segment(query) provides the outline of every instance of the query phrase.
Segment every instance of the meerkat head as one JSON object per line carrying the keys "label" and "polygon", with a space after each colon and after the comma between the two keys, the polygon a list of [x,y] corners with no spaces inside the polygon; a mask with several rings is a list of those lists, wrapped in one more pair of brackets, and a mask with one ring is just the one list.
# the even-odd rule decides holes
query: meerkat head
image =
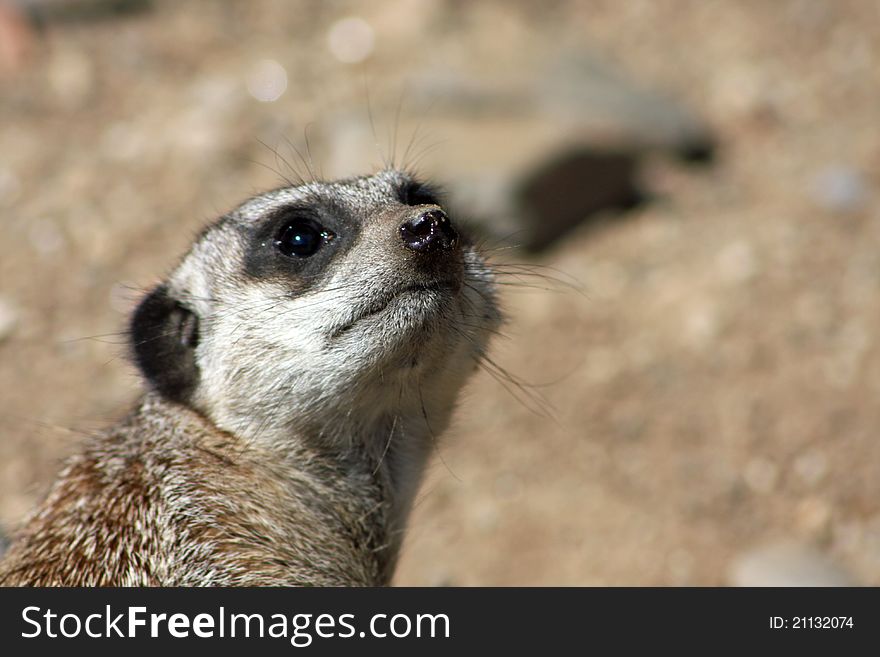
{"label": "meerkat head", "polygon": [[164,397],[200,411],[219,427],[248,439],[278,443],[293,434],[316,436],[324,440],[350,440],[352,434],[420,424],[433,433],[444,427],[458,391],[484,352],[488,336],[500,323],[491,271],[447,214],[433,189],[402,172],[389,170],[371,176],[332,182],[316,182],[277,190],[254,197],[204,230],[175,271],[143,300],[132,318],[131,329],[136,361],[151,387]]}

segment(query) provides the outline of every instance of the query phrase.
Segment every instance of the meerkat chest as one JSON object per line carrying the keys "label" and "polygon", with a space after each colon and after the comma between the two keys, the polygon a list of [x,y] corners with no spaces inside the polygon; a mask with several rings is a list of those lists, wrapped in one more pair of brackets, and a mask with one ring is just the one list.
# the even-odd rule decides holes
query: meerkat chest
{"label": "meerkat chest", "polygon": [[388,542],[385,534],[384,505],[365,486],[356,498],[338,472],[321,472],[320,476],[267,459],[239,455],[236,461],[227,461],[221,469],[207,468],[197,477],[191,469],[187,474],[192,489],[172,502],[175,508],[172,514],[181,527],[173,533],[182,544],[170,546],[175,553],[183,551],[200,555],[200,563],[185,567],[173,577],[181,584],[206,583],[217,585],[375,585],[385,583],[383,548]]}

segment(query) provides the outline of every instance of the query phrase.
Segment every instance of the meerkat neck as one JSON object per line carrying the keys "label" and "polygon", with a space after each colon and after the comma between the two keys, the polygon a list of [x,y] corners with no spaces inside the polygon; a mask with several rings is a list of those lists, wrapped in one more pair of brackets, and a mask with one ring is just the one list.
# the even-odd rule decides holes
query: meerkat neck
{"label": "meerkat neck", "polygon": [[[219,505],[226,510],[222,522],[209,529],[220,545],[245,530],[273,538],[264,547],[259,558],[290,564],[292,572],[298,572],[298,560],[319,552],[338,556],[327,565],[348,564],[349,571],[359,574],[353,580],[368,584],[387,584],[393,571],[400,542],[393,517],[394,505],[387,478],[366,468],[363,452],[355,448],[344,451],[330,449],[318,442],[294,435],[283,452],[276,445],[250,441],[219,429],[203,415],[149,392],[123,425],[135,429],[119,432],[125,436],[156,436],[143,442],[119,447],[145,463],[144,472],[157,472],[156,463],[162,462],[163,478],[182,479],[197,483],[188,491],[191,508],[185,511],[198,524],[215,515]],[[162,424],[162,431],[137,430],[143,423]],[[326,583],[343,583],[349,580],[328,572]],[[315,573],[316,564],[303,562],[300,569]],[[204,530],[189,528],[185,532],[194,533]]]}
{"label": "meerkat neck", "polygon": [[393,562],[396,558],[411,508],[435,442],[422,417],[409,417],[390,413],[375,419],[371,424],[337,422],[332,437],[323,432],[308,436],[295,433],[284,447],[274,446],[279,458],[284,458],[292,470],[319,468],[313,472],[321,481],[326,481],[328,467],[334,472],[339,485],[349,490],[352,499],[375,516],[376,509],[381,509],[388,533],[387,550]]}
{"label": "meerkat neck", "polygon": [[401,395],[390,404],[386,398],[376,403],[352,403],[345,410],[316,404],[319,409],[308,409],[301,413],[286,413],[275,407],[257,410],[249,417],[226,408],[208,409],[203,413],[221,430],[237,437],[251,449],[268,453],[292,470],[306,470],[316,464],[325,473],[327,463],[333,464],[335,473],[361,482],[365,479],[373,480],[390,512],[389,518],[395,531],[402,530],[431,452],[437,441],[436,437],[446,426],[452,401],[442,397],[440,404],[426,407],[418,395]]}

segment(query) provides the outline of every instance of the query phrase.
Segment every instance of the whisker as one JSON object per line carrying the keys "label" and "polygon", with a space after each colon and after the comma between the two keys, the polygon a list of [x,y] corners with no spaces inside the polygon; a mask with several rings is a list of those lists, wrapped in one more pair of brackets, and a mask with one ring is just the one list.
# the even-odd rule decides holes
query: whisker
{"label": "whisker", "polygon": [[421,413],[430,437],[436,451],[438,458],[452,477],[458,482],[462,481],[450,467],[444,458],[440,447],[440,443],[437,440],[429,421],[422,392],[421,383],[417,387],[419,398]]}
{"label": "whisker", "polygon": [[395,414],[392,424],[386,443],[375,468],[372,473],[374,477],[378,472],[391,445],[394,433],[398,420],[398,416]]}

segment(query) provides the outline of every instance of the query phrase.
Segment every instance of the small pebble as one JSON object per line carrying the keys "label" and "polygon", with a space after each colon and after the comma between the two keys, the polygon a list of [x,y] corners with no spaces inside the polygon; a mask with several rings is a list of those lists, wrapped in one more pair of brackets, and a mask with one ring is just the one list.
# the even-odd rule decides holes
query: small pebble
{"label": "small pebble", "polygon": [[718,255],[717,262],[720,270],[725,279],[733,283],[740,283],[752,279],[758,272],[758,265],[754,250],[746,241],[737,241],[725,246]]}
{"label": "small pebble", "polygon": [[833,512],[831,506],[824,500],[812,497],[808,497],[800,502],[797,506],[795,513],[795,520],[798,528],[808,535],[816,537],[826,537],[829,533]]}
{"label": "small pebble", "polygon": [[731,585],[741,587],[804,587],[815,586],[819,587],[852,586],[856,585],[854,578],[840,565],[813,547],[792,541],[784,541],[748,550],[733,560],[729,572],[729,581]]}
{"label": "small pebble", "polygon": [[247,75],[246,84],[248,91],[255,99],[261,102],[272,102],[278,100],[286,90],[288,82],[286,70],[279,62],[269,59],[265,59],[257,62]]}
{"label": "small pebble", "polygon": [[328,49],[335,58],[344,63],[357,63],[363,61],[373,52],[375,39],[373,28],[363,19],[356,17],[348,17],[335,22],[331,27],[327,36]]}
{"label": "small pebble", "polygon": [[63,107],[70,109],[80,108],[86,102],[93,92],[95,87],[95,68],[91,57],[84,51],[69,49],[58,49],[50,60],[47,73],[50,87]]}
{"label": "small pebble", "polygon": [[668,553],[666,561],[667,570],[675,585],[683,585],[689,582],[692,575],[695,562],[693,554],[685,549],[677,548]]}
{"label": "small pebble", "polygon": [[12,169],[4,168],[0,168],[0,206],[4,206],[8,207],[14,204],[21,194],[22,186],[21,182],[19,178]]}
{"label": "small pebble", "polygon": [[833,166],[825,169],[818,174],[813,183],[813,196],[822,208],[835,212],[852,212],[860,210],[866,205],[868,194],[867,184],[862,175],[856,170],[842,166]]}
{"label": "small pebble", "polygon": [[688,313],[685,317],[682,336],[688,346],[698,349],[704,348],[716,341],[720,328],[720,321],[715,307],[711,304],[701,304],[689,309]]}
{"label": "small pebble", "polygon": [[2,342],[12,334],[18,322],[18,314],[11,304],[0,297],[0,342]]}
{"label": "small pebble", "polygon": [[745,481],[749,488],[756,493],[765,494],[772,492],[775,488],[778,477],[778,467],[772,462],[763,458],[753,458],[746,465],[743,475]]}
{"label": "small pebble", "polygon": [[28,233],[29,240],[36,252],[45,257],[52,256],[66,246],[67,241],[65,237],[54,220],[46,218],[40,218],[32,221]]}
{"label": "small pebble", "polygon": [[807,450],[796,458],[793,464],[794,471],[800,480],[808,486],[815,486],[823,479],[827,471],[827,459],[821,451],[815,450]]}

